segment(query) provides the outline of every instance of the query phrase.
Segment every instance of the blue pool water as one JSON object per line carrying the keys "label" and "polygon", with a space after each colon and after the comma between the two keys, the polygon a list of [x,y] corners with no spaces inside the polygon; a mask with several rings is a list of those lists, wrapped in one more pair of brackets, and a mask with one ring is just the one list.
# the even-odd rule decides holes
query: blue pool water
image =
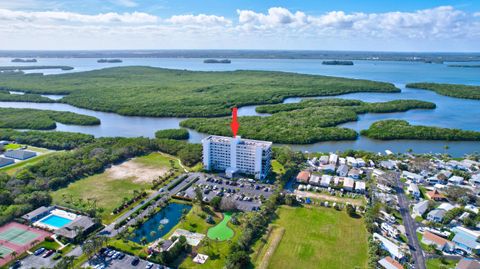
{"label": "blue pool water", "polygon": [[66,225],[73,221],[72,220],[58,216],[54,215],[51,215],[42,220],[40,222],[44,224],[58,228],[61,228]]}

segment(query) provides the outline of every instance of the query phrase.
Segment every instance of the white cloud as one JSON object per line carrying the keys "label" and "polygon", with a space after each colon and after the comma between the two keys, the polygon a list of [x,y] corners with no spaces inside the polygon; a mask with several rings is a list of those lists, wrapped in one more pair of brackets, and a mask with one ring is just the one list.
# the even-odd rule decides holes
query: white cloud
{"label": "white cloud", "polygon": [[110,0],[112,3],[120,6],[129,7],[129,8],[138,6],[138,3],[132,0]]}
{"label": "white cloud", "polygon": [[232,22],[224,17],[222,16],[211,15],[201,14],[197,15],[193,15],[189,14],[191,15],[175,15],[165,21],[169,22],[173,24],[184,25],[222,25],[226,26],[231,24]]}
{"label": "white cloud", "polygon": [[[347,13],[343,11],[333,11],[318,15],[311,15],[302,11],[292,11],[282,7],[272,7],[264,13],[250,10],[237,10],[237,20],[213,14],[185,14],[162,18],[144,12],[84,14],[62,11],[58,8],[46,9],[51,11],[34,11],[0,8],[0,40],[9,40],[0,44],[0,49],[113,49],[170,48],[227,48],[294,49],[400,50],[410,49],[435,50],[457,50],[465,48],[478,51],[480,40],[480,12],[465,12],[448,6],[409,12],[357,13]],[[122,0],[124,5],[135,4],[137,0]],[[19,0],[26,2],[30,0]]]}
{"label": "white cloud", "polygon": [[236,10],[239,17],[239,24],[259,24],[269,26],[287,25],[294,24],[301,25],[307,23],[307,16],[302,12],[298,11],[294,13],[290,12],[288,9],[280,7],[273,7],[268,10],[268,14],[259,13],[249,10]]}
{"label": "white cloud", "polygon": [[136,24],[155,23],[159,20],[157,17],[149,14],[140,12],[126,13],[119,14],[114,12],[104,13],[100,13],[96,15],[86,15],[72,12],[54,11],[27,12],[23,11],[15,11],[4,9],[0,9],[0,21],[34,22],[45,23],[84,23],[88,24],[107,23],[131,23]]}

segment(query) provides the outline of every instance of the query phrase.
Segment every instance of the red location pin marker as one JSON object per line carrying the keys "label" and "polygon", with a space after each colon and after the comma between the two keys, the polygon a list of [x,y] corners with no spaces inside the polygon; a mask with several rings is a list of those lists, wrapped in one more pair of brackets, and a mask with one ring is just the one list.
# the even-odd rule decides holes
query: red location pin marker
{"label": "red location pin marker", "polygon": [[238,113],[237,107],[234,107],[232,110],[232,119],[231,124],[230,124],[234,139],[236,137],[239,127],[239,125],[237,115],[237,111]]}

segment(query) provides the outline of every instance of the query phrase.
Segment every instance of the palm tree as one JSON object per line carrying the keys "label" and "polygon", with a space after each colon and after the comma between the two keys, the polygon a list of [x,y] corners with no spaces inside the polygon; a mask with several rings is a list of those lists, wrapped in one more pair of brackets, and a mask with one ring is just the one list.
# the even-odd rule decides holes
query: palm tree
{"label": "palm tree", "polygon": [[143,236],[140,241],[141,241],[142,244],[145,245],[147,244],[147,238],[144,236]]}

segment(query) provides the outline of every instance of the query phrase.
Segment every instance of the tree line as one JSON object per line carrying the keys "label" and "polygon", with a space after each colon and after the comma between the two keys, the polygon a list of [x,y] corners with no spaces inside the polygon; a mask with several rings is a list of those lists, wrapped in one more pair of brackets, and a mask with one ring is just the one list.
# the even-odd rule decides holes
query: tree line
{"label": "tree line", "polygon": [[463,141],[480,141],[480,132],[448,128],[444,128],[418,125],[410,125],[407,121],[401,120],[385,120],[383,121],[378,121],[374,123],[367,129],[361,131],[361,134],[370,138],[382,140],[406,139],[429,140]]}
{"label": "tree line", "polygon": [[2,115],[0,122],[0,128],[28,129],[39,130],[48,130],[56,128],[56,122],[58,122],[69,125],[99,125],[100,121],[98,118],[71,112],[32,109],[20,108],[0,108],[0,115]]}

